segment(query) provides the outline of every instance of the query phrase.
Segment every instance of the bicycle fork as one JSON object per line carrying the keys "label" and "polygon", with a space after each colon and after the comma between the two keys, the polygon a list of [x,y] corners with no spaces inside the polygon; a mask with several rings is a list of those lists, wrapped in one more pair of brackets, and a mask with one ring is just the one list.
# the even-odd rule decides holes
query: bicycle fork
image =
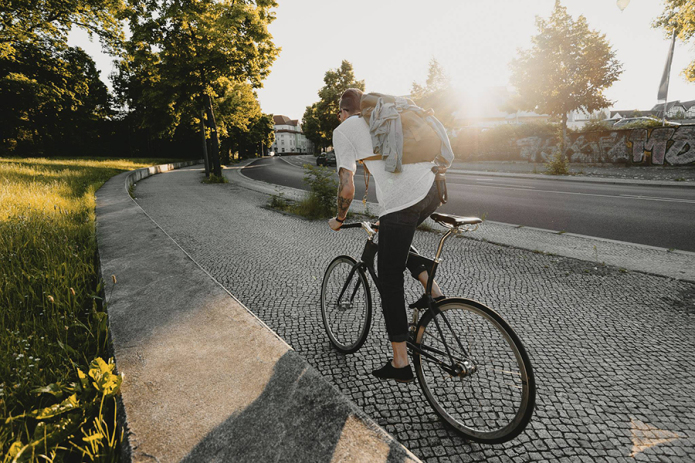
{"label": "bicycle fork", "polygon": [[357,262],[352,268],[344,284],[340,294],[336,301],[336,308],[343,310],[347,310],[351,308],[354,298],[361,285],[361,281],[359,277],[350,297],[349,301],[341,301],[354,276],[357,269],[364,264],[361,262]]}

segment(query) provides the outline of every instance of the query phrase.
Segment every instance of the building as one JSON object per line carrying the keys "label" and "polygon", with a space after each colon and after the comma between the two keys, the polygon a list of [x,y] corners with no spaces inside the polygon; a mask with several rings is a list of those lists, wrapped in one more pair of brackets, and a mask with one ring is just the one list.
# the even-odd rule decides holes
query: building
{"label": "building", "polygon": [[313,144],[302,132],[301,125],[298,120],[292,120],[286,116],[282,115],[273,115],[275,137],[275,141],[269,149],[277,155],[290,154],[302,154],[313,153],[314,149]]}
{"label": "building", "polygon": [[650,116],[659,119],[664,118],[664,107],[666,107],[666,119],[678,121],[686,121],[695,119],[695,100],[683,102],[676,100],[665,104],[661,103],[656,105],[649,110],[614,110],[610,112],[610,119],[615,120],[627,117]]}

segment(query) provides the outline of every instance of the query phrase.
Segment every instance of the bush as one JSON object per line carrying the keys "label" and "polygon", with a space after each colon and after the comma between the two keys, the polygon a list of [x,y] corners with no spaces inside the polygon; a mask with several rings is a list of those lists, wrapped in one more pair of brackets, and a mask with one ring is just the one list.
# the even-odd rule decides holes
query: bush
{"label": "bush", "polygon": [[338,184],[336,180],[332,177],[333,171],[330,169],[304,164],[305,174],[304,179],[310,188],[309,195],[297,205],[300,215],[312,219],[329,218],[334,216],[336,212],[337,192]]}
{"label": "bush", "polygon": [[581,127],[575,130],[576,133],[599,132],[603,132],[611,130],[611,123],[597,120],[591,120]]}
{"label": "bush", "polygon": [[313,166],[306,164],[304,165],[305,173],[304,181],[310,186],[309,194],[303,199],[297,203],[285,198],[283,193],[271,195],[268,203],[268,207],[278,210],[295,214],[310,219],[320,219],[333,217],[336,213],[337,191],[338,184],[332,176],[332,170],[327,168]]}
{"label": "bush", "polygon": [[559,149],[556,149],[553,154],[549,162],[545,163],[546,171],[545,173],[549,175],[569,175],[569,163],[566,156],[562,155]]}
{"label": "bush", "polygon": [[557,124],[545,122],[534,122],[536,123],[513,124],[502,124],[488,129],[472,128],[465,128],[460,131],[457,137],[452,140],[454,150],[457,158],[470,160],[474,159],[487,160],[515,160],[519,158],[519,147],[515,144],[517,140],[534,136],[543,139],[556,139],[559,143],[561,130]]}

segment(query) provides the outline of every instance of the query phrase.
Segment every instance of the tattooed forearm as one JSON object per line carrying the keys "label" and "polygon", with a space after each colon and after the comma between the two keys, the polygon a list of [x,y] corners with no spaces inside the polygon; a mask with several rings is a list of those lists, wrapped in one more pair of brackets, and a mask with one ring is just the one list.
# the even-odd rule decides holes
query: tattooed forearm
{"label": "tattooed forearm", "polygon": [[352,201],[352,198],[344,198],[339,196],[338,199],[338,207],[337,216],[340,218],[344,218],[347,214],[350,205]]}
{"label": "tattooed forearm", "polygon": [[337,202],[337,217],[342,219],[346,217],[350,205],[354,197],[355,188],[353,179],[354,173],[342,167],[339,172],[339,182]]}

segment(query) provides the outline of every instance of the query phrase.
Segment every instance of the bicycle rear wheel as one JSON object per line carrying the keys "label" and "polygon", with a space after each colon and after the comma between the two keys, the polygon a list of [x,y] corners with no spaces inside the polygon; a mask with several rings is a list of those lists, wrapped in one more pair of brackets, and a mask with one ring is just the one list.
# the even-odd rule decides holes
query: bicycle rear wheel
{"label": "bicycle rear wheel", "polygon": [[413,352],[413,359],[420,385],[426,397],[436,412],[460,433],[474,441],[489,443],[499,443],[513,439],[524,429],[530,420],[535,403],[535,382],[530,360],[520,340],[507,323],[494,311],[474,301],[463,299],[446,299],[438,303],[439,312],[435,317],[430,310],[425,313],[419,325],[415,340],[422,353]]}
{"label": "bicycle rear wheel", "polygon": [[321,310],[323,322],[330,340],[337,350],[343,353],[353,353],[359,349],[367,338],[372,316],[371,305],[371,295],[366,275],[363,269],[356,267],[356,261],[348,256],[339,256],[330,263],[324,275],[321,291]]}

